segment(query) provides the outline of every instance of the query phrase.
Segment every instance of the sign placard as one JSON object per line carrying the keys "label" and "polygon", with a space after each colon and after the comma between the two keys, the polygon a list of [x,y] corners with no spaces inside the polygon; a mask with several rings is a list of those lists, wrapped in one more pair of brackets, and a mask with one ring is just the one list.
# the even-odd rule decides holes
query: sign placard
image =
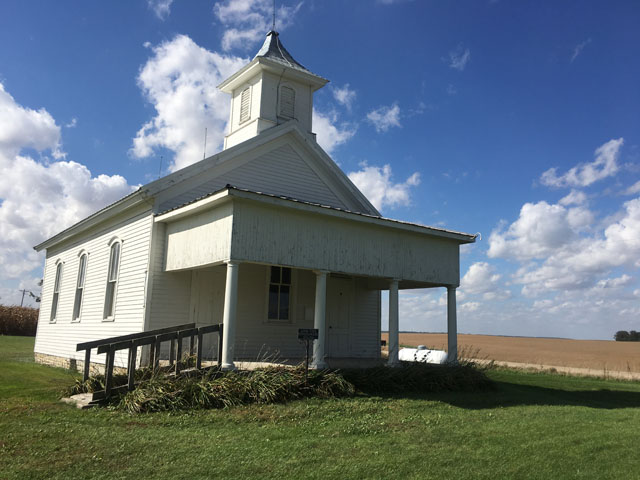
{"label": "sign placard", "polygon": [[314,340],[318,339],[318,329],[310,328],[302,328],[298,329],[298,339],[301,340]]}

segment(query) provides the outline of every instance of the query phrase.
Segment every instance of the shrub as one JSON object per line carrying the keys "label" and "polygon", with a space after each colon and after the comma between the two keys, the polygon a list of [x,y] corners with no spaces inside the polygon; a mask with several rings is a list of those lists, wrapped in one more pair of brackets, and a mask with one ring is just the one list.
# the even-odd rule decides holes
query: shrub
{"label": "shrub", "polygon": [[6,306],[0,305],[0,335],[36,336],[36,332],[39,310],[34,308],[13,306]]}
{"label": "shrub", "polygon": [[458,364],[432,364],[421,362],[401,362],[399,366],[394,368],[383,366],[366,369],[360,369],[344,370],[342,373],[345,379],[352,383],[356,389],[368,394],[394,394],[417,393],[431,393],[447,391],[473,391],[493,389],[495,385],[486,375],[483,369],[470,362],[462,362]]}
{"label": "shrub", "polygon": [[[473,391],[491,389],[494,385],[481,369],[470,363],[455,365],[436,365],[403,361],[397,369],[384,366],[366,369],[349,369],[341,371],[321,370],[310,370],[306,379],[303,365],[293,368],[275,366],[248,371],[221,371],[217,367],[199,371],[186,371],[177,376],[169,374],[170,368],[166,367],[155,373],[147,368],[136,370],[136,389],[110,398],[107,403],[117,409],[133,413],[195,409],[225,408],[248,404],[284,403],[293,400],[313,397],[322,398],[348,397],[357,394],[386,394],[431,393],[447,391]],[[97,375],[84,382],[79,380],[65,391],[67,395],[104,390],[104,375]],[[113,386],[126,385],[127,375],[113,375]]]}

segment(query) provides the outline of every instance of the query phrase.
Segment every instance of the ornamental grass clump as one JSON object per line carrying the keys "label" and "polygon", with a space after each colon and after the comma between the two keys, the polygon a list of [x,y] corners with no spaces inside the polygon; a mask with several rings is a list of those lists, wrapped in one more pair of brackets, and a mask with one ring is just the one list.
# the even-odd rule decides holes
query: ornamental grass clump
{"label": "ornamental grass clump", "polygon": [[280,367],[272,367],[250,371],[239,371],[223,372],[217,369],[175,376],[156,375],[139,383],[135,390],[126,393],[119,397],[112,397],[110,403],[117,408],[132,413],[142,413],[160,411],[173,411],[189,409],[218,409],[254,403],[281,403],[302,398],[317,397],[323,398],[352,396],[355,392],[353,385],[347,381],[337,372],[325,371],[310,371],[307,379],[302,366],[294,368]]}

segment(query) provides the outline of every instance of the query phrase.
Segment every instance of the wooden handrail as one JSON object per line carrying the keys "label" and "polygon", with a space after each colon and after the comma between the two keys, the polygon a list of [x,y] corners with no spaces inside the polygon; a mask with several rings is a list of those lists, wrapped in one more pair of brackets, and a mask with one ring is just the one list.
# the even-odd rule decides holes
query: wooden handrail
{"label": "wooden handrail", "polygon": [[158,335],[164,333],[168,333],[189,328],[193,328],[197,325],[194,323],[188,323],[190,324],[185,324],[148,331],[125,335],[96,340],[77,344],[76,352],[77,351],[85,350],[89,348],[96,348],[101,346],[123,341],[141,338],[152,335]]}
{"label": "wooden handrail", "polygon": [[170,365],[175,365],[175,374],[180,373],[183,341],[189,337],[189,354],[193,355],[195,345],[196,368],[200,369],[202,365],[202,339],[205,334],[217,332],[219,336],[218,347],[218,365],[221,364],[222,350],[223,325],[219,324],[196,327],[195,322],[166,328],[81,343],[77,345],[77,351],[85,350],[84,377],[85,382],[89,377],[91,350],[96,347],[98,354],[106,353],[105,370],[105,391],[94,392],[94,398],[107,398],[111,394],[115,353],[120,350],[129,349],[127,366],[128,374],[128,383],[127,388],[131,390],[135,388],[134,381],[135,368],[137,357],[137,348],[146,345],[150,345],[150,363],[153,370],[159,366],[161,342],[171,341],[170,358]]}

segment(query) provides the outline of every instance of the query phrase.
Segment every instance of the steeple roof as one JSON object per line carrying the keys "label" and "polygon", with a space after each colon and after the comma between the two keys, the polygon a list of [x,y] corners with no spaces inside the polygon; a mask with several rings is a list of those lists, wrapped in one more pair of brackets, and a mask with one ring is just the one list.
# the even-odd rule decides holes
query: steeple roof
{"label": "steeple roof", "polygon": [[308,73],[315,75],[309,70],[294,59],[290,53],[286,49],[280,40],[278,32],[272,30],[267,33],[264,43],[253,59],[260,57],[269,59],[289,67]]}
{"label": "steeple roof", "polygon": [[232,93],[232,91],[249,78],[256,75],[258,71],[263,70],[269,71],[279,76],[283,75],[285,78],[289,78],[311,86],[314,91],[324,86],[328,80],[312,72],[295,60],[280,41],[278,32],[272,30],[268,32],[264,43],[251,62],[222,82],[218,87],[222,91],[226,93]]}

